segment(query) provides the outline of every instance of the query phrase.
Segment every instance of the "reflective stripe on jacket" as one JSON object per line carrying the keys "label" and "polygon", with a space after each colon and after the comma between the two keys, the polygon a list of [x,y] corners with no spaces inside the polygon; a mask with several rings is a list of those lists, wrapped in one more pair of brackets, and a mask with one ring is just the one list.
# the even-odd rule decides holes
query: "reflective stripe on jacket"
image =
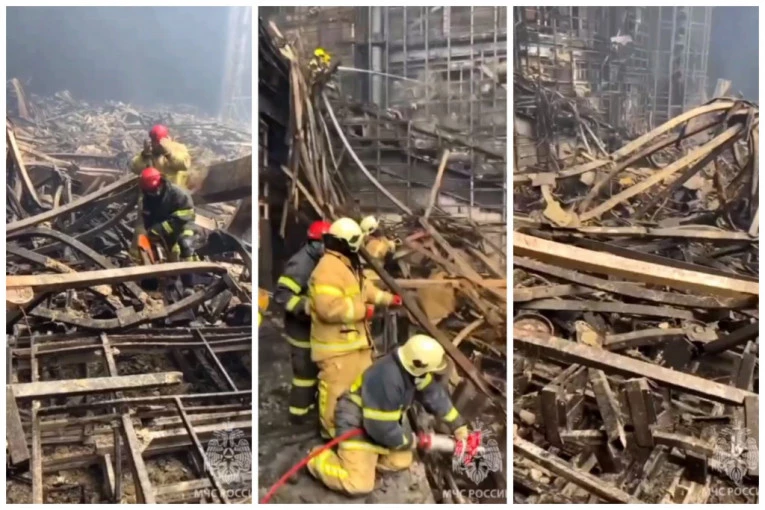
{"label": "reflective stripe on jacket", "polygon": [[[366,440],[380,447],[391,449],[403,449],[411,447],[412,434],[410,429],[403,425],[403,417],[416,398],[426,410],[448,425],[453,432],[467,423],[453,405],[446,388],[429,374],[417,379],[405,371],[398,358],[397,350],[375,362],[351,387],[350,391],[343,396],[336,415],[337,435],[341,434],[352,428],[363,426]],[[359,413],[351,409],[347,405],[349,401],[362,411]]]}
{"label": "reflective stripe on jacket", "polygon": [[142,198],[142,210],[144,226],[148,232],[166,239],[175,239],[181,234],[187,224],[195,222],[195,214],[193,201],[189,193],[180,187],[168,182],[163,178],[164,188],[161,194],[157,196],[153,196],[143,193]]}
{"label": "reflective stripe on jacket", "polygon": [[284,272],[277,281],[277,287],[274,293],[274,301],[285,309],[285,332],[290,343],[298,347],[309,348],[311,318],[308,309],[308,285],[310,277],[317,264],[320,253],[316,247],[307,244],[291,257],[287,263]]}
{"label": "reflective stripe on jacket", "polygon": [[309,284],[310,309],[311,313],[311,338],[312,360],[320,361],[352,351],[372,348],[365,323],[366,309],[367,303],[385,307],[392,301],[393,295],[379,289],[370,282],[362,282],[359,274],[355,272],[348,258],[328,249],[320,260],[311,276]]}

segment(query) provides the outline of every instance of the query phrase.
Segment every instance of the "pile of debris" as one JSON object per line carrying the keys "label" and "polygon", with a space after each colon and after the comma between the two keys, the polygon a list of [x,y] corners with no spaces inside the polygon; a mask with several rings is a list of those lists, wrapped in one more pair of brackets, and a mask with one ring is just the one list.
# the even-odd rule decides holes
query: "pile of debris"
{"label": "pile of debris", "polygon": [[[418,330],[435,338],[442,344],[454,364],[449,379],[455,405],[475,426],[481,426],[494,457],[484,460],[495,464],[483,466],[479,481],[456,476],[451,467],[428,459],[425,465],[430,492],[416,500],[405,494],[389,494],[393,499],[376,499],[369,502],[430,502],[434,493],[438,501],[444,501],[444,494],[452,494],[453,502],[468,502],[456,488],[484,488],[482,502],[505,501],[494,489],[504,489],[506,481],[502,472],[506,449],[506,413],[507,319],[505,253],[506,228],[504,224],[480,224],[466,216],[449,215],[439,207],[440,187],[450,153],[461,154],[471,142],[463,136],[413,127],[417,138],[428,143],[427,151],[442,156],[428,159],[428,164],[438,168],[427,208],[414,211],[383,185],[364,164],[348,139],[353,134],[338,121],[340,109],[346,112],[363,111],[368,115],[391,116],[377,108],[346,101],[332,94],[332,84],[327,84],[327,75],[315,77],[293,43],[283,38],[273,24],[270,28],[280,52],[289,65],[292,101],[292,159],[281,169],[291,180],[291,188],[285,200],[281,222],[283,236],[288,215],[330,218],[345,216],[360,217],[362,213],[344,176],[359,169],[375,189],[399,210],[400,214],[385,216],[384,234],[401,242],[396,254],[384,267],[362,248],[360,254],[370,269],[365,273],[382,287],[402,296],[409,320],[398,321],[394,316],[386,316],[380,349],[384,353]],[[266,490],[280,472],[271,468],[265,455],[261,462],[260,486]],[[428,422],[425,413],[412,409],[408,416],[416,431]],[[335,501],[330,495],[292,499],[286,494],[279,502]],[[504,155],[488,147],[493,167],[505,165]],[[263,344],[260,359],[273,359],[278,353]],[[269,415],[274,417],[274,408],[268,408]],[[263,382],[263,390],[273,383]]]}
{"label": "pile of debris", "polygon": [[[56,100],[19,108],[13,123],[7,121],[6,180],[7,184],[6,265],[7,394],[9,503],[65,502],[69,503],[245,502],[250,490],[252,295],[251,247],[226,231],[211,230],[199,253],[206,261],[135,266],[126,253],[131,241],[138,197],[137,176],[128,173],[115,150],[127,150],[126,140],[147,128],[126,131],[127,110],[90,109],[59,95]],[[179,274],[193,274],[193,293],[185,295],[176,283]],[[235,452],[233,460],[221,452],[228,448]]]}
{"label": "pile of debris", "polygon": [[661,502],[665,503],[754,502],[758,476],[758,166],[758,107],[745,101],[721,98],[687,112],[609,154],[583,144],[555,163],[517,169],[514,175],[514,363],[514,501],[532,503]]}
{"label": "pile of debris", "polygon": [[173,137],[189,147],[193,165],[200,168],[219,161],[236,159],[252,152],[251,132],[222,124],[216,119],[200,115],[193,107],[174,106],[155,110],[137,108],[121,102],[111,101],[98,105],[91,105],[84,101],[77,100],[66,90],[49,97],[40,97],[33,94],[28,99],[18,79],[12,79],[7,89],[8,104],[15,121],[19,141],[55,159],[68,159],[69,155],[102,157],[123,155],[129,158],[141,151],[149,129],[156,123],[168,126]]}

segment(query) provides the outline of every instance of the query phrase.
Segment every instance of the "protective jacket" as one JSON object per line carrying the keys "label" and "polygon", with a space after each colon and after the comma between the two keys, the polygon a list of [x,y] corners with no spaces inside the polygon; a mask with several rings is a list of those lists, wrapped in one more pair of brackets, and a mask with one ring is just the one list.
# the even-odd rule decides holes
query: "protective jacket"
{"label": "protective jacket", "polygon": [[131,170],[138,175],[144,169],[150,167],[157,168],[163,176],[170,182],[186,189],[188,184],[188,171],[191,165],[189,152],[183,144],[168,139],[164,139],[159,142],[165,150],[163,154],[156,154],[146,155],[142,152],[135,156],[131,163]]}
{"label": "protective jacket", "polygon": [[350,260],[341,253],[327,249],[311,276],[309,286],[311,322],[311,341],[312,359],[317,362],[357,350],[371,349],[372,347],[366,325],[367,304],[386,306],[393,300],[393,295],[379,289],[370,282],[365,282],[358,268],[353,267]]}
{"label": "protective jacket", "polygon": [[384,260],[390,252],[395,251],[395,243],[383,236],[370,237],[365,246],[366,249],[373,258],[380,260]]}
{"label": "protective jacket", "polygon": [[289,259],[284,272],[277,282],[277,286],[274,296],[274,301],[285,309],[285,331],[291,344],[299,343],[298,347],[310,348],[311,317],[309,311],[308,285],[310,277],[321,257],[320,243],[310,242]]}
{"label": "protective jacket", "polygon": [[151,235],[158,236],[166,240],[170,245],[174,244],[187,226],[195,221],[195,213],[192,199],[188,192],[180,187],[169,182],[163,176],[162,192],[155,197],[143,192],[142,203],[143,223],[144,227]]}
{"label": "protective jacket", "polygon": [[434,379],[432,374],[417,378],[406,372],[398,356],[398,352],[394,351],[375,362],[351,387],[350,391],[343,395],[337,405],[335,417],[336,436],[355,428],[362,427],[365,433],[362,439],[355,440],[359,448],[382,447],[380,453],[390,450],[400,450],[412,447],[412,431],[403,422],[406,411],[416,399],[423,405],[426,410],[447,424],[453,432],[467,424],[453,405],[445,387]]}

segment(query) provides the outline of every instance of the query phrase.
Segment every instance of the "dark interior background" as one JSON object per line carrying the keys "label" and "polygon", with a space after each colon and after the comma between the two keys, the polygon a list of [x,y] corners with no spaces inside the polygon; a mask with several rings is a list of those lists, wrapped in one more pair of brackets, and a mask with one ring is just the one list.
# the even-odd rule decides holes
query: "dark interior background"
{"label": "dark interior background", "polygon": [[7,7],[7,78],[20,78],[28,92],[45,95],[68,89],[75,98],[93,102],[116,100],[147,106],[159,104],[190,104],[210,114],[216,114],[220,101],[228,18],[228,7]]}

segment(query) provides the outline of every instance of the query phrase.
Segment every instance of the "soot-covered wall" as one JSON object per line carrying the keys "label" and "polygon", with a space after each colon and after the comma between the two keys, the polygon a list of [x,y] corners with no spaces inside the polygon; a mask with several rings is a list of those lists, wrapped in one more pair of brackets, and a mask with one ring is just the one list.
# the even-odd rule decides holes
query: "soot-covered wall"
{"label": "soot-covered wall", "polygon": [[29,92],[45,95],[68,89],[76,98],[88,101],[118,100],[146,106],[161,104],[191,104],[210,114],[216,114],[219,107],[226,46],[228,7],[8,7],[7,12],[7,76],[20,78]]}

